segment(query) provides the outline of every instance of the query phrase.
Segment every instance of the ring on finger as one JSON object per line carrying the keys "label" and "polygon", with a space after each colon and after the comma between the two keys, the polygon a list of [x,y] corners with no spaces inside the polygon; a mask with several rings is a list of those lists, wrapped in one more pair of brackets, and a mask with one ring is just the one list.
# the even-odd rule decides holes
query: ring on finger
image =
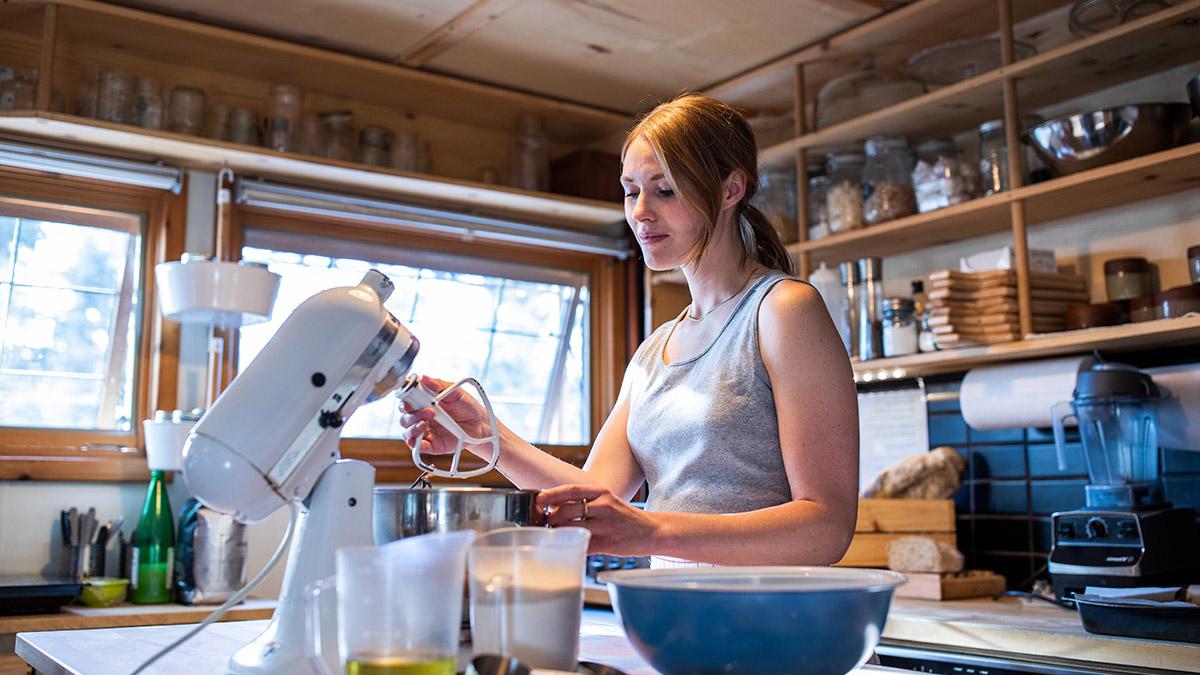
{"label": "ring on finger", "polygon": [[588,514],[588,498],[581,498],[581,503],[582,511],[580,519],[581,520],[585,521],[589,519]]}

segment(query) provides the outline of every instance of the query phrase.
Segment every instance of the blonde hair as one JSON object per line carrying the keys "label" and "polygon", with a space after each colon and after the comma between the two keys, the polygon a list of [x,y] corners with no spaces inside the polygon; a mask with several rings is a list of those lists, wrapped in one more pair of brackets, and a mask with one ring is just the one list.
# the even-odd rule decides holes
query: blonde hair
{"label": "blonde hair", "polygon": [[736,225],[743,250],[741,265],[749,258],[770,269],[794,274],[792,262],[778,233],[764,214],[750,203],[758,189],[757,148],[753,132],[741,114],[731,106],[708,96],[688,92],[659,105],[642,117],[626,136],[621,153],[622,162],[630,144],[640,136],[651,146],[667,178],[687,205],[704,219],[704,227],[698,240],[688,255],[688,262],[696,261],[703,253],[712,237],[721,208],[724,181],[737,169],[746,177],[745,193],[736,208]]}

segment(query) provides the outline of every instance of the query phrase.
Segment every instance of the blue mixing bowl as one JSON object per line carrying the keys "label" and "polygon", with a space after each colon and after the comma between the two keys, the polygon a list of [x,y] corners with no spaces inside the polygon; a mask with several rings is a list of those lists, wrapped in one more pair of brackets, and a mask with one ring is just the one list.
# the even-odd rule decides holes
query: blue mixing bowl
{"label": "blue mixing bowl", "polygon": [[613,605],[635,650],[664,675],[743,674],[842,675],[864,663],[871,655],[881,636],[894,588],[906,581],[903,575],[890,571],[829,567],[717,567],[711,568],[622,570],[603,573],[598,579],[607,584]]}

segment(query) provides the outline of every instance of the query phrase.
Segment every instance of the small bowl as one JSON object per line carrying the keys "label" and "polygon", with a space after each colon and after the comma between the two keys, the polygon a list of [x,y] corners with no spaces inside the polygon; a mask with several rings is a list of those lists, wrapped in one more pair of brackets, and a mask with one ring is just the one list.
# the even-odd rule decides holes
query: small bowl
{"label": "small bowl", "polygon": [[716,567],[712,568],[618,570],[600,574],[600,581],[607,584],[613,605],[635,650],[652,666],[662,673],[748,673],[842,675],[867,661],[881,636],[894,588],[906,581],[902,574],[881,570],[822,567]]}
{"label": "small bowl", "polygon": [[81,602],[88,607],[108,607],[123,601],[126,597],[129,580],[122,578],[95,577],[83,581],[83,588],[80,595]]}
{"label": "small bowl", "polygon": [[1061,175],[1075,173],[1175,147],[1185,140],[1191,113],[1187,103],[1152,103],[1129,105],[1086,112],[1050,120],[1025,131],[1024,138],[1047,164]]}

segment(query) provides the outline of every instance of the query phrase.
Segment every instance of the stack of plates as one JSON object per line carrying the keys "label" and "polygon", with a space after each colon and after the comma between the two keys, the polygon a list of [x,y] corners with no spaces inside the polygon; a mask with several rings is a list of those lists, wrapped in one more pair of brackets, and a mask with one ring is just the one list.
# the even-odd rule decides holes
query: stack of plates
{"label": "stack of plates", "polygon": [[[1010,341],[1022,338],[1019,325],[1016,274],[1011,270],[996,270],[981,272],[963,272],[944,270],[930,274],[928,322],[940,347],[944,348]],[[1068,305],[1089,302],[1084,277],[1072,274],[1031,272],[1033,327],[1035,333],[1060,331],[1064,329],[1064,316]]]}

